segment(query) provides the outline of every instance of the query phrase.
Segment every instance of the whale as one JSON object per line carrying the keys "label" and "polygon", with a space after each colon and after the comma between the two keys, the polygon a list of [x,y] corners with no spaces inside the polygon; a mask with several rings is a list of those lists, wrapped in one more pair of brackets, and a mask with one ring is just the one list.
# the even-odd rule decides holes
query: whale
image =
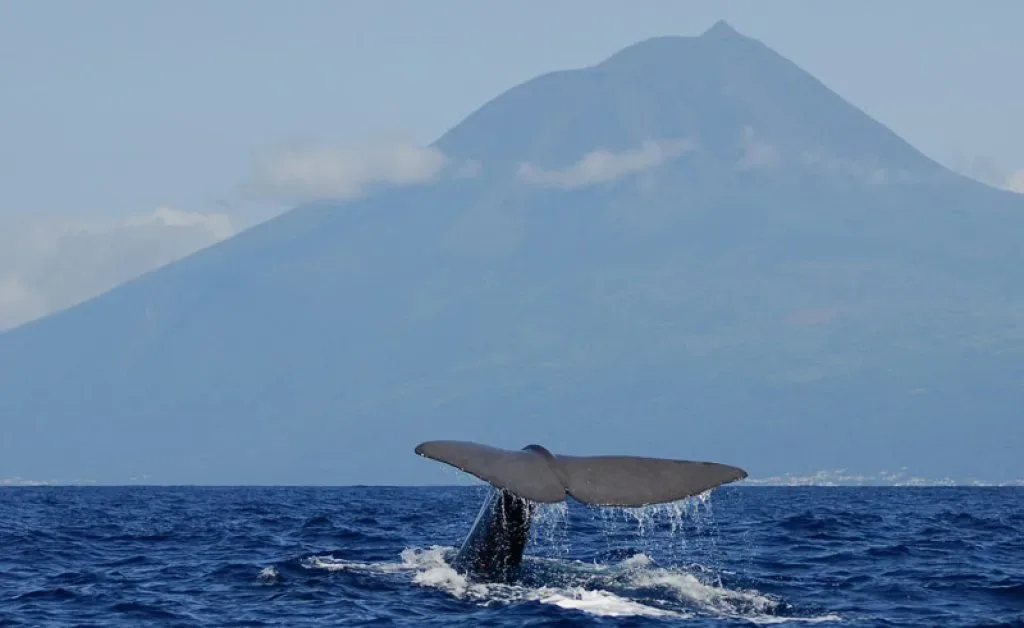
{"label": "whale", "polygon": [[519,450],[509,450],[468,441],[452,440],[435,440],[421,443],[413,450],[420,456],[447,464],[487,482],[491,487],[470,529],[450,564],[455,570],[484,581],[513,581],[519,576],[524,552],[528,543],[531,520],[539,504],[561,502],[571,498],[584,504],[600,507],[639,507],[676,501],[704,493],[719,486],[747,478],[747,472],[741,468],[721,463],[618,455],[579,456],[557,455],[540,445],[530,444]]}

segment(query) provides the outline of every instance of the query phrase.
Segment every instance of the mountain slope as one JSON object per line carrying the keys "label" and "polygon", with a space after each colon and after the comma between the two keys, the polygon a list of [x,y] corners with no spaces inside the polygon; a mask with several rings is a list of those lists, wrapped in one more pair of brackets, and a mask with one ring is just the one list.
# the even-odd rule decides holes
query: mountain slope
{"label": "mountain slope", "polygon": [[833,467],[870,471],[904,465],[926,474],[1006,478],[1024,475],[1019,457],[1024,431],[1014,412],[1024,402],[1024,260],[1015,240],[1024,216],[1022,197],[981,186],[945,170],[765,46],[720,23],[700,37],[656,38],[628,48],[592,67],[544,75],[500,95],[440,138],[436,145],[454,160],[478,160],[479,175],[384,191],[351,203],[311,203],[78,306],[0,335],[0,475],[123,482],[145,474],[155,482],[402,483],[453,479],[412,455],[413,444],[431,438],[478,439],[509,447],[538,442],[564,453],[618,452],[720,460],[745,467],[755,476]]}

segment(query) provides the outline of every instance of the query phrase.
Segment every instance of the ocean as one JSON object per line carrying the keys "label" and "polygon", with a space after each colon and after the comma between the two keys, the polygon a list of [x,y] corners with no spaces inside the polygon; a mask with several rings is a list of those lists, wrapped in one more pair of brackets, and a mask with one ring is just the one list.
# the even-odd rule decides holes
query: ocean
{"label": "ocean", "polygon": [[50,487],[0,488],[0,626],[309,626],[318,625],[509,626],[745,626],[767,624],[843,626],[1024,626],[1024,488],[769,487],[727,486],[685,502],[641,509],[599,509],[579,505],[544,506],[536,516],[522,579],[511,585],[469,581],[446,562],[469,529],[487,486],[426,488],[358,487]]}

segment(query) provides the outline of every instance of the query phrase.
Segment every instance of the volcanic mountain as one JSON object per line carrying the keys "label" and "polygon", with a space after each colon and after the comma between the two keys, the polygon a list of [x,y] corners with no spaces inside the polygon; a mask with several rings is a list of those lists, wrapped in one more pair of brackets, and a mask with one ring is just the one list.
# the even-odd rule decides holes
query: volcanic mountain
{"label": "volcanic mountain", "polygon": [[311,202],[77,306],[0,334],[0,477],[79,478],[118,483],[143,475],[158,483],[408,483],[452,480],[411,454],[415,442],[452,437],[517,448],[535,441],[567,454],[619,453],[722,461],[743,466],[755,476],[840,468],[867,472],[906,466],[919,474],[1006,479],[1024,475],[1024,253],[1017,241],[1024,225],[1024,197],[982,185],[946,170],[767,46],[719,23],[698,37],[661,37],[637,43],[590,67],[553,72],[523,83],[487,103],[434,143],[452,164],[475,164],[427,184],[380,188],[357,200]]}

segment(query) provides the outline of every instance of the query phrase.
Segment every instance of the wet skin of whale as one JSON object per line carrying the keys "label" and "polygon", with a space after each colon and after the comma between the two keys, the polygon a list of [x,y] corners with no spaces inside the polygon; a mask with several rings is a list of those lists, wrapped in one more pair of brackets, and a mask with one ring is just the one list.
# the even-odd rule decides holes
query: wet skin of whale
{"label": "wet skin of whale", "polygon": [[446,463],[486,481],[494,487],[485,500],[471,529],[461,546],[453,562],[454,569],[484,580],[509,581],[517,577],[529,536],[531,518],[538,503],[558,503],[570,497],[588,505],[635,507],[680,500],[747,477],[746,471],[737,467],[716,463],[627,456],[559,456],[538,445],[530,445],[519,451],[506,450],[465,441],[429,441],[416,446],[416,454]]}
{"label": "wet skin of whale", "polygon": [[536,508],[536,503],[521,498],[501,489],[493,489],[486,498],[470,532],[465,539],[457,554],[452,566],[459,572],[472,573],[485,580],[513,580],[517,574],[529,536],[532,515]]}

